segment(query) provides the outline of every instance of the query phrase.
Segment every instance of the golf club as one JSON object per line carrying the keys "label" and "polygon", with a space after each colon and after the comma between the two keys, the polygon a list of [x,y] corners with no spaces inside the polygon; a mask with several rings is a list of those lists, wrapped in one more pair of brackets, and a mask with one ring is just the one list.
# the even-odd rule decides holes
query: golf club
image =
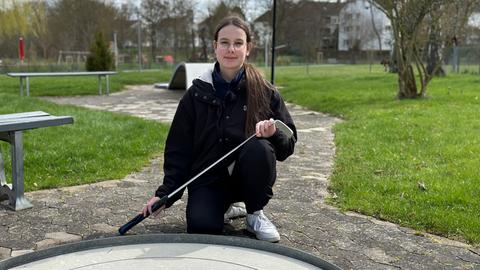
{"label": "golf club", "polygon": [[[251,139],[257,135],[253,134],[229,152],[216,161],[205,169],[196,175],[181,186],[171,193],[162,197],[159,201],[155,202],[152,206],[152,212],[156,211],[166,204],[167,200],[173,196],[178,192],[183,189],[192,182],[223,160],[237,150],[247,142]],[[140,214],[135,217],[131,220],[119,228],[119,234],[123,235],[129,230],[149,216],[149,214],[147,211],[147,215]],[[293,137],[293,132],[286,124],[279,120],[275,120],[274,122],[277,129],[283,133],[289,138]]]}

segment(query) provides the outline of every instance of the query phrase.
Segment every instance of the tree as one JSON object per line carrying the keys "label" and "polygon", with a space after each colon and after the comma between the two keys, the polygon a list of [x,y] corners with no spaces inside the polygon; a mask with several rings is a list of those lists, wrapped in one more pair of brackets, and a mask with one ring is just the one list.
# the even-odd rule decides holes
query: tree
{"label": "tree", "polygon": [[29,16],[31,9],[30,3],[20,3],[13,1],[11,3],[11,8],[6,10],[0,10],[0,52],[2,53],[1,57],[7,57],[16,58],[18,55],[18,51],[17,46],[19,37],[23,37],[26,42],[26,48],[30,48],[30,40],[31,28],[29,22]]}
{"label": "tree", "polygon": [[171,40],[173,40],[173,54],[175,59],[177,59],[179,53],[183,50],[183,55],[188,58],[193,58],[189,56],[189,48],[192,47],[194,48],[194,40],[192,40],[193,22],[194,18],[193,14],[194,5],[191,0],[170,0],[171,2],[169,10],[169,18],[165,22],[164,26],[168,29],[171,34],[169,38]]}
{"label": "tree", "polygon": [[444,70],[440,63],[441,63],[441,59],[440,50],[442,48],[439,48],[441,42],[440,41],[439,33],[437,23],[438,23],[431,18],[429,23],[428,30],[429,39],[427,44],[426,49],[427,74],[431,76],[444,76],[446,75]]}
{"label": "tree", "polygon": [[[453,38],[452,33],[461,33],[472,10],[473,4],[476,0],[377,0],[372,3],[382,10],[391,21],[394,41],[394,50],[395,54],[393,60],[397,67],[398,71],[398,93],[397,95],[399,99],[410,98],[417,98],[426,96],[427,86],[435,74],[435,70],[439,68],[443,61],[438,61],[432,72],[428,72],[424,62],[425,58],[425,49],[429,39],[428,31],[434,31],[439,38],[439,48],[446,50],[451,47]],[[429,20],[442,22],[429,29]],[[446,23],[452,20],[457,20],[454,24]],[[454,7],[463,7],[462,12]],[[452,14],[452,11],[458,10],[457,14]],[[418,82],[415,74],[415,69],[418,77]]]}
{"label": "tree", "polygon": [[142,18],[146,25],[150,43],[152,60],[155,60],[155,56],[160,50],[164,53],[173,53],[175,59],[177,58],[177,54],[181,53],[188,59],[191,47],[194,52],[195,43],[195,39],[191,37],[194,32],[194,3],[190,0],[147,0],[142,3],[141,10]]}
{"label": "tree", "polygon": [[[458,43],[467,39],[468,21],[475,8],[480,6],[479,0],[453,0],[448,3],[448,5],[440,6],[433,11],[427,18],[427,30],[429,37],[427,48],[427,73],[431,76],[444,75],[444,72],[441,66],[441,63],[445,62],[445,58],[451,56],[452,47],[456,51]],[[442,40],[444,44],[448,41],[448,46],[442,46]]]}
{"label": "tree", "polygon": [[96,32],[94,43],[90,46],[90,53],[87,58],[86,65],[86,71],[105,71],[113,69],[114,65],[113,57],[109,49],[106,41],[102,32]]}
{"label": "tree", "polygon": [[135,11],[136,7],[130,2],[126,4],[122,4],[119,10],[115,19],[115,25],[114,29],[117,31],[117,35],[118,43],[120,47],[125,47],[128,43],[126,42],[132,41],[137,39],[137,29],[134,27],[136,22],[131,19],[135,17]]}
{"label": "tree", "polygon": [[372,29],[377,39],[378,43],[378,50],[381,51],[382,51],[382,40],[381,36],[383,31],[381,30],[384,30],[377,26],[378,24],[378,22],[376,18],[375,17],[374,7],[372,3],[373,0],[369,0],[369,4],[370,4],[368,8],[370,11],[370,16]]}
{"label": "tree", "polygon": [[152,61],[156,60],[155,59],[157,44],[157,30],[160,28],[162,21],[169,17],[168,12],[170,8],[170,1],[166,0],[146,0],[142,1],[141,8],[141,16],[146,25],[151,48],[151,53]]}
{"label": "tree", "polygon": [[48,22],[48,6],[46,2],[39,2],[37,3],[32,3],[33,8],[31,14],[31,31],[33,39],[34,44],[40,49],[42,57],[47,59],[48,55],[48,49],[51,45],[51,41],[49,33],[47,28]]}
{"label": "tree", "polygon": [[87,51],[96,33],[100,30],[111,38],[113,31],[114,22],[117,15],[117,9],[113,6],[107,5],[102,2],[94,0],[59,0],[50,10],[48,23],[48,28],[52,36],[52,40],[55,40],[54,46],[59,50],[76,51]]}
{"label": "tree", "polygon": [[208,8],[208,14],[206,18],[199,24],[199,36],[201,43],[202,49],[202,53],[201,57],[204,61],[208,61],[208,50],[211,46],[211,42],[214,38],[213,36],[215,29],[220,21],[225,17],[232,14],[235,14],[239,16],[243,19],[245,19],[245,15],[242,11],[242,9],[237,6],[228,6],[225,2],[221,1],[218,5]]}

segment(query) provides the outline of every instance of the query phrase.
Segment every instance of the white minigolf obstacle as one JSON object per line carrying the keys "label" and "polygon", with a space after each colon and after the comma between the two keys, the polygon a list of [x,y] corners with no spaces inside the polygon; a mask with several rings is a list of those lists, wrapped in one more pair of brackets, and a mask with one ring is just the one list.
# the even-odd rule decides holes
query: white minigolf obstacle
{"label": "white minigolf obstacle", "polygon": [[192,81],[197,78],[213,66],[213,63],[192,63],[180,62],[176,67],[171,78],[169,83],[159,83],[155,84],[155,88],[160,88],[174,90],[186,90],[192,85]]}

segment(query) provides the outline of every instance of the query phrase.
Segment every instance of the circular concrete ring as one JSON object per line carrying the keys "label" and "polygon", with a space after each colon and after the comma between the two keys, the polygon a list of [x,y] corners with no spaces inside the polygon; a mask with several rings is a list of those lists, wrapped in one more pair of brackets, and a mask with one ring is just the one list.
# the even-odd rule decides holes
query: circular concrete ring
{"label": "circular concrete ring", "polygon": [[183,234],[147,234],[141,235],[123,236],[89,240],[58,246],[10,258],[0,262],[0,270],[5,269],[80,269],[84,270],[99,269],[131,270],[136,269],[238,269],[286,269],[290,270],[301,269],[313,269],[336,270],[341,269],[326,261],[305,252],[284,246],[246,238],[226,236]]}

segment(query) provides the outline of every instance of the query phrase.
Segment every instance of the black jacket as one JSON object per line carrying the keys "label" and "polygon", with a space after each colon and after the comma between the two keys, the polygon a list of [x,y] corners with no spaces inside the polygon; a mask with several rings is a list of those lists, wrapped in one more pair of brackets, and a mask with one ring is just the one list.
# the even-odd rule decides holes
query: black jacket
{"label": "black jacket", "polygon": [[[224,100],[215,96],[212,80],[213,64],[212,68],[199,78],[194,80],[192,85],[185,94],[180,101],[167,137],[164,155],[164,177],[163,184],[155,191],[155,196],[162,197],[171,193],[194,176],[212,164],[247,138],[244,131],[247,107],[245,79],[240,82],[236,89],[227,93]],[[278,92],[271,90],[271,100],[270,105],[272,112],[271,118],[281,120],[293,130],[295,138],[289,138],[278,130],[272,137],[268,138],[275,150],[276,160],[283,161],[293,153],[297,136],[295,126],[282,98]],[[189,189],[210,183],[218,178],[219,172],[225,171],[226,167],[234,161],[236,157],[235,153],[223,162],[221,162],[189,185]],[[166,206],[169,207],[182,196],[183,190],[168,200]]]}

